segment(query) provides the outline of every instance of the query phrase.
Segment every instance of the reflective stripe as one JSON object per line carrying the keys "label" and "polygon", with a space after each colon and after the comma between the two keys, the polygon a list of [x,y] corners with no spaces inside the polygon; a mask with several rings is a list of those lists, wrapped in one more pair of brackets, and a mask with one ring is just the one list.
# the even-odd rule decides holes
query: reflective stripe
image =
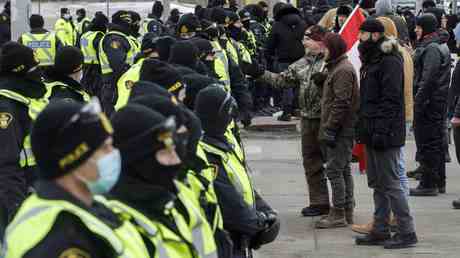
{"label": "reflective stripe", "polygon": [[46,206],[42,205],[44,206],[38,206],[31,209],[25,213],[20,216],[19,218],[15,218],[15,220],[7,227],[6,232],[5,234],[8,235],[14,230],[15,230],[17,226],[21,224],[25,221],[32,217],[33,217],[46,210],[51,208],[50,206]]}
{"label": "reflective stripe", "polygon": [[33,153],[31,144],[30,135],[27,135],[24,140],[22,149],[19,155],[20,155],[20,161],[19,159],[20,167],[27,167],[34,166],[36,165],[36,161]]}
{"label": "reflective stripe", "polygon": [[105,52],[104,49],[104,41],[107,36],[114,35],[112,34],[118,35],[124,38],[129,42],[130,48],[126,54],[126,58],[125,63],[129,65],[133,65],[135,57],[140,50],[140,47],[135,38],[126,35],[120,32],[116,31],[110,31],[100,40],[99,47],[99,62],[101,66],[101,71],[103,75],[109,74],[113,72],[112,68],[110,67],[110,63],[109,58]]}
{"label": "reflective stripe", "polygon": [[51,96],[55,87],[60,87],[68,89],[78,94],[82,97],[84,102],[89,102],[91,98],[89,94],[82,90],[78,90],[71,87],[67,84],[63,82],[59,81],[55,81],[50,83],[45,83],[47,92],[46,91],[45,98],[49,99]]}
{"label": "reflective stripe", "polygon": [[97,54],[97,50],[94,47],[94,41],[98,35],[104,35],[104,33],[99,31],[91,31],[84,33],[81,37],[80,42],[80,46],[82,53],[83,51],[84,59],[84,63],[88,65],[99,64],[99,59]]}
{"label": "reflective stripe", "polygon": [[39,34],[26,33],[22,35],[22,43],[27,46],[35,50],[36,51],[36,55],[40,62],[39,66],[47,66],[54,65],[56,50],[56,34],[47,32],[49,33]]}

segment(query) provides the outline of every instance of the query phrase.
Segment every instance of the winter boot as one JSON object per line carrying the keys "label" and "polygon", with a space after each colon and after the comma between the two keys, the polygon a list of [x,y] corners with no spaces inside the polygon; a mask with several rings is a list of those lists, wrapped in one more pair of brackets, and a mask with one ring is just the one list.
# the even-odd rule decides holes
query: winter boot
{"label": "winter boot", "polygon": [[301,214],[305,217],[311,217],[325,215],[329,213],[329,209],[330,209],[329,205],[311,205],[302,209]]}
{"label": "winter boot", "polygon": [[383,245],[389,240],[391,239],[391,234],[390,232],[380,233],[373,231],[370,232],[370,233],[364,236],[357,236],[355,240],[356,245],[370,246]]}
{"label": "winter boot", "polygon": [[411,188],[410,191],[410,196],[437,196],[438,194],[438,188],[436,187],[427,187],[422,185],[422,183],[421,183],[416,187],[418,188]]}
{"label": "winter boot", "polygon": [[324,229],[329,228],[333,228],[346,227],[347,225],[346,219],[345,216],[345,209],[343,208],[331,208],[329,214],[325,217],[320,220],[316,223],[316,228]]}
{"label": "winter boot", "polygon": [[405,234],[400,234],[398,233],[393,236],[390,240],[385,241],[384,246],[385,249],[399,249],[415,247],[415,246],[418,241],[417,237],[415,232],[411,233]]}
{"label": "winter boot", "polygon": [[374,223],[372,220],[371,222],[370,222],[366,224],[355,224],[351,226],[352,231],[353,231],[360,234],[368,234],[372,231]]}
{"label": "winter boot", "polygon": [[455,200],[452,202],[454,209],[460,209],[460,199],[456,199],[458,200]]}

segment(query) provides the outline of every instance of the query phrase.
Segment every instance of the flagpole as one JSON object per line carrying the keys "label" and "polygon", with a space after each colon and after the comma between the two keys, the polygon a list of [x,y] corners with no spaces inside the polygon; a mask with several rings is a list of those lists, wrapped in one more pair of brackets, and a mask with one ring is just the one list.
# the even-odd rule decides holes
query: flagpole
{"label": "flagpole", "polygon": [[342,26],[338,34],[341,34],[343,30],[351,19],[355,13],[356,11],[360,9],[360,5],[359,4],[357,5],[356,6],[352,12],[347,18],[345,22]]}

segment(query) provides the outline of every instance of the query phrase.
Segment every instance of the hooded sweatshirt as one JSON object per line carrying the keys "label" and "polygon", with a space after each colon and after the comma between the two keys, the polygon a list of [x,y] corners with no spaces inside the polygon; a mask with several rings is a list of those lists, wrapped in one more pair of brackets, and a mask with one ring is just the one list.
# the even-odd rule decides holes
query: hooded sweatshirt
{"label": "hooded sweatshirt", "polygon": [[405,43],[409,42],[409,33],[406,22],[405,22],[403,18],[399,16],[394,14],[394,10],[393,5],[391,0],[378,0],[375,5],[376,12],[376,16],[384,16],[390,18],[394,23],[397,29],[398,33],[398,39],[401,41]]}

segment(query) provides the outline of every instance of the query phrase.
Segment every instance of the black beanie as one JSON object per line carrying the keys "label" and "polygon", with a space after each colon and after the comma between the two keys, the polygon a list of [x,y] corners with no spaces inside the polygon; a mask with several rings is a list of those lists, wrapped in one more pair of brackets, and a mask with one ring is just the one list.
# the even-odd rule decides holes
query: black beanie
{"label": "black beanie", "polygon": [[171,47],[176,43],[176,39],[170,36],[163,36],[158,39],[156,44],[158,55],[159,53],[159,60],[167,62],[166,61],[169,59]]}
{"label": "black beanie", "polygon": [[61,15],[65,14],[70,13],[69,9],[67,8],[61,8],[60,11]]}
{"label": "black beanie", "polygon": [[198,49],[197,48],[191,41],[187,40],[185,41],[179,41],[175,43],[172,47],[170,51],[170,56],[168,62],[168,63],[182,65],[188,67],[192,69],[195,69],[198,61],[199,55]]}
{"label": "black beanie", "polygon": [[200,119],[205,135],[216,136],[222,136],[225,134],[226,130],[232,119],[231,113],[234,106],[234,101],[231,96],[229,98],[229,93],[225,91],[222,87],[211,85],[200,91],[196,97],[195,106],[195,113]]}
{"label": "black beanie", "polygon": [[129,97],[128,102],[131,102],[133,99],[138,98],[143,96],[152,95],[161,96],[167,98],[175,98],[175,96],[162,87],[155,83],[144,81],[139,81],[135,83],[134,84]]}
{"label": "black beanie", "polygon": [[251,19],[251,16],[250,12],[244,9],[243,9],[238,12],[238,13],[240,17],[241,21],[251,20],[249,19]]}
{"label": "black beanie", "polygon": [[158,38],[159,37],[155,34],[157,33],[147,32],[142,39],[141,46],[141,51],[144,53],[148,53],[154,51],[156,51],[156,42]]}
{"label": "black beanie", "polygon": [[25,74],[31,69],[39,64],[35,57],[32,49],[19,43],[10,41],[4,44],[1,49],[0,60],[0,72],[5,73],[10,72],[20,74]]}
{"label": "black beanie", "polygon": [[145,81],[153,82],[161,86],[166,89],[173,94],[177,95],[182,88],[184,87],[181,76],[177,70],[172,66],[164,62],[158,60],[152,59],[146,59],[143,64],[140,73],[140,80]]}
{"label": "black beanie", "polygon": [[43,28],[44,24],[44,20],[42,16],[38,14],[32,14],[29,19],[30,28],[33,29],[39,28]]}
{"label": "black beanie", "polygon": [[212,7],[211,20],[219,25],[226,25],[230,22],[227,11],[224,8],[220,7],[214,7],[213,9]]}
{"label": "black beanie", "polygon": [[209,40],[208,40],[201,38],[195,38],[190,41],[197,47],[197,48],[199,52],[199,57],[202,58],[206,57],[209,54],[213,53],[213,47]]}
{"label": "black beanie", "polygon": [[342,5],[338,7],[336,13],[337,16],[347,16],[347,17],[351,14],[352,10],[348,5]]}
{"label": "black beanie", "polygon": [[[37,170],[39,178],[48,179],[53,179],[64,175],[77,168],[88,160],[98,148],[100,148],[112,133],[112,128],[107,118],[91,114],[80,112],[85,104],[61,100],[50,103],[40,114],[37,118],[31,131],[31,139],[32,149],[39,169]],[[78,114],[79,118],[74,122],[70,121]]]}
{"label": "black beanie", "polygon": [[100,31],[105,32],[109,21],[106,15],[101,12],[97,12],[94,17],[92,21],[91,20],[90,29],[92,31]]}
{"label": "black beanie", "polygon": [[436,17],[437,23],[437,28],[440,28],[442,20],[442,18],[445,14],[443,10],[438,8],[428,8],[425,12],[425,14],[432,14]]}
{"label": "black beanie", "polygon": [[82,66],[84,59],[83,55],[80,49],[72,46],[66,46],[59,49],[56,54],[55,61],[54,70],[58,73],[65,75],[69,75],[77,72],[82,70]]}
{"label": "black beanie", "polygon": [[438,23],[436,18],[433,14],[429,13],[428,14],[424,14],[416,18],[416,25],[422,27],[423,31],[423,35],[426,35],[434,32],[437,31]]}
{"label": "black beanie", "polygon": [[427,1],[423,1],[422,6],[423,9],[431,8],[435,8],[436,6],[436,5],[435,1],[431,0],[425,0]]}
{"label": "black beanie", "polygon": [[378,20],[374,18],[368,18],[361,24],[360,29],[362,31],[374,33],[376,32],[383,33],[384,31],[384,27],[382,23]]}
{"label": "black beanie", "polygon": [[156,151],[161,149],[160,142],[157,140],[159,131],[151,130],[159,126],[165,121],[165,117],[159,113],[139,104],[128,104],[117,112],[111,116],[111,121],[115,131],[113,136],[114,140],[114,146],[119,149],[122,156],[122,163],[123,167],[129,166],[133,162],[141,160],[147,157],[154,157]]}
{"label": "black beanie", "polygon": [[192,13],[187,13],[180,17],[177,27],[178,33],[185,33],[201,31],[201,25],[199,20],[197,16]]}
{"label": "black beanie", "polygon": [[159,18],[161,18],[162,15],[164,10],[164,7],[161,1],[155,1],[152,7],[152,14]]}
{"label": "black beanie", "polygon": [[129,103],[139,104],[145,106],[154,111],[158,112],[166,117],[174,116],[176,120],[176,124],[177,128],[185,124],[185,118],[182,110],[178,102],[175,97],[168,98],[160,95],[154,95],[151,94],[143,96],[134,98]]}
{"label": "black beanie", "polygon": [[187,86],[186,89],[185,97],[183,101],[183,102],[188,108],[192,110],[194,109],[195,101],[196,97],[200,90],[201,90],[212,84],[220,83],[217,80],[207,76],[196,73],[191,73],[193,74],[188,74],[183,76],[183,79]]}

